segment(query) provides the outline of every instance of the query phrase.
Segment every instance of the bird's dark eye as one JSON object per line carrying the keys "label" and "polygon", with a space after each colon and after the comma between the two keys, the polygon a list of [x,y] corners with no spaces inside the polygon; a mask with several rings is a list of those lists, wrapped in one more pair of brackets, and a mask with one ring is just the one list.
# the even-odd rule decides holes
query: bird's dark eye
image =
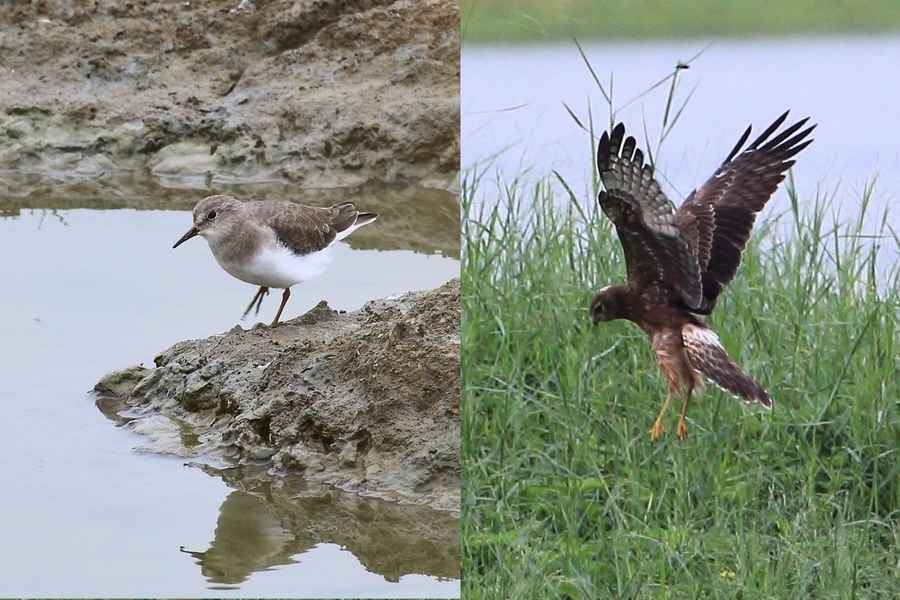
{"label": "bird's dark eye", "polygon": [[207,216],[208,220],[212,220],[216,218],[216,211],[210,211]]}

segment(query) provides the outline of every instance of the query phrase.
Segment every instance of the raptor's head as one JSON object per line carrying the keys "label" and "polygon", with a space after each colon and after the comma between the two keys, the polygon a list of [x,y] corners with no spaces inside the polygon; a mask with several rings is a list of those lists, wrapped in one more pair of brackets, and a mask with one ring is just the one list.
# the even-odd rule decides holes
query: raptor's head
{"label": "raptor's head", "polygon": [[590,311],[591,320],[596,324],[600,322],[621,318],[621,286],[606,286],[598,291],[591,302]]}

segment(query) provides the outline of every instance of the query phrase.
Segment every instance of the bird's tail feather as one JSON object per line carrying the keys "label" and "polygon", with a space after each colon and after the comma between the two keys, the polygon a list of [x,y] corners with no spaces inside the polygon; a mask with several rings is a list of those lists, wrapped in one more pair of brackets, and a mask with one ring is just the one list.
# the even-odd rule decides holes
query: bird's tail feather
{"label": "bird's tail feather", "polygon": [[337,240],[342,240],[361,227],[370,223],[376,220],[377,215],[373,213],[359,213],[354,223],[342,231],[339,232],[336,237]]}
{"label": "bird's tail feather", "polygon": [[772,401],[767,392],[736,364],[728,355],[715,332],[708,328],[698,325],[688,324],[683,327],[682,336],[685,348],[693,368],[726,391],[748,402],[757,403],[766,408],[772,408]]}
{"label": "bird's tail feather", "polygon": [[376,220],[378,215],[375,213],[364,212],[366,213],[358,213],[357,218],[355,225],[362,226],[370,223]]}
{"label": "bird's tail feather", "polygon": [[333,211],[332,225],[337,232],[336,240],[340,240],[348,236],[357,229],[376,220],[377,216],[375,213],[360,213],[352,202],[346,202],[335,205],[330,209]]}

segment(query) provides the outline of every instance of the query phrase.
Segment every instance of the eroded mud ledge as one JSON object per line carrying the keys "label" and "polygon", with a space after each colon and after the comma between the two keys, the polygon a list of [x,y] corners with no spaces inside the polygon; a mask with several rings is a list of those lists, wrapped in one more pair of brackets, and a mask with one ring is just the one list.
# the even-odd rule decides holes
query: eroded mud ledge
{"label": "eroded mud ledge", "polygon": [[354,186],[369,182],[410,182],[445,189],[459,168],[459,44],[457,3],[440,0],[291,1],[257,0],[248,11],[231,11],[240,4],[216,0],[116,2],[47,1],[0,3],[0,169],[93,177],[120,171],[150,173],[159,177],[206,177],[219,182],[286,180],[308,187]]}
{"label": "eroded mud ledge", "polygon": [[459,280],[453,280],[439,288],[370,302],[358,311],[339,313],[322,303],[304,315],[272,329],[261,326],[246,331],[237,327],[222,335],[177,343],[155,358],[155,368],[136,366],[107,375],[95,386],[98,406],[111,418],[148,437],[150,450],[231,464],[266,464],[273,475],[302,473],[304,478],[365,495],[452,511],[459,510]]}

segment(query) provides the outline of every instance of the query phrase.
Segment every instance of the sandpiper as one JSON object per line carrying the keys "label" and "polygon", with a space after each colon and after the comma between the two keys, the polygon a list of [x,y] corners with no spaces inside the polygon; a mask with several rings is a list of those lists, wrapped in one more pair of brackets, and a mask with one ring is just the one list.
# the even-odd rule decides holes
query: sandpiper
{"label": "sandpiper", "polygon": [[264,296],[268,294],[270,287],[284,289],[280,306],[270,326],[277,325],[290,295],[290,286],[322,274],[329,261],[328,248],[334,241],[343,239],[359,228],[376,220],[377,214],[359,212],[352,203],[341,203],[328,208],[310,207],[284,201],[241,201],[229,195],[214,195],[201,200],[193,209],[193,227],[174,244],[173,248],[198,235],[206,239],[215,258],[223,269],[236,278],[260,287],[243,314],[243,319],[255,305],[257,315]]}

